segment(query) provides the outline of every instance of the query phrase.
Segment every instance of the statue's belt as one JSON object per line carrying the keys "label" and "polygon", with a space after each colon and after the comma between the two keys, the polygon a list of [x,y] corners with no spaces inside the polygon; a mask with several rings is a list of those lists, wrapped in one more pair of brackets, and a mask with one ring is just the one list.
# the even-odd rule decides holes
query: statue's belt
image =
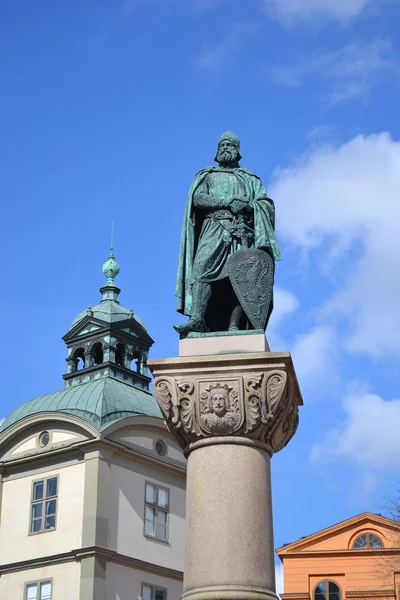
{"label": "statue's belt", "polygon": [[228,210],[218,210],[207,214],[206,218],[215,219],[217,220],[222,219],[228,219],[232,220],[234,216],[232,212]]}
{"label": "statue's belt", "polygon": [[232,235],[242,238],[244,235],[252,237],[254,233],[254,228],[253,219],[245,219],[244,215],[233,215],[230,211],[224,210],[220,210],[210,213],[206,216],[206,219],[210,219],[218,221],[229,220],[229,224],[225,223],[225,224],[220,223],[220,226]]}

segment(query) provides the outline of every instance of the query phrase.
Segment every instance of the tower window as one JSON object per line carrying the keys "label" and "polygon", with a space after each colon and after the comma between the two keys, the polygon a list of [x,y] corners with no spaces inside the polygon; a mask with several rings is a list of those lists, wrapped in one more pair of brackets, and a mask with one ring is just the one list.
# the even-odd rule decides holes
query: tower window
{"label": "tower window", "polygon": [[101,343],[97,341],[93,346],[91,350],[92,365],[99,365],[103,363],[104,362],[103,353],[103,348]]}
{"label": "tower window", "polygon": [[381,548],[383,548],[383,543],[379,537],[371,533],[365,533],[357,537],[353,545],[354,550],[355,549]]}
{"label": "tower window", "polygon": [[143,358],[141,353],[137,351],[136,351],[132,353],[131,358],[131,370],[135,371],[138,373],[142,373]]}
{"label": "tower window", "polygon": [[125,349],[125,345],[119,342],[116,346],[116,354],[115,356],[116,364],[120,366],[125,366],[125,355],[126,351]]}
{"label": "tower window", "polygon": [[73,369],[75,371],[83,369],[85,365],[85,356],[84,349],[82,348],[78,348],[73,354],[73,358],[74,362]]}

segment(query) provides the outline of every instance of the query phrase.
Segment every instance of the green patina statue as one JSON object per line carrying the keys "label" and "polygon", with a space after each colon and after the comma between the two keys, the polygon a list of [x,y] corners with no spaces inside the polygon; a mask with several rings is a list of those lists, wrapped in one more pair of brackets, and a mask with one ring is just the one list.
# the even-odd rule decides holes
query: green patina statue
{"label": "green patina statue", "polygon": [[239,165],[241,159],[239,138],[231,132],[226,132],[219,140],[215,160],[219,166],[205,168],[197,174],[189,192],[182,231],[176,291],[179,312],[190,317],[188,321],[174,327],[183,337],[192,332],[217,332],[256,329],[265,329],[273,306],[274,261],[281,259],[280,253],[274,230],[275,224],[274,202],[268,198],[264,186],[258,176]]}

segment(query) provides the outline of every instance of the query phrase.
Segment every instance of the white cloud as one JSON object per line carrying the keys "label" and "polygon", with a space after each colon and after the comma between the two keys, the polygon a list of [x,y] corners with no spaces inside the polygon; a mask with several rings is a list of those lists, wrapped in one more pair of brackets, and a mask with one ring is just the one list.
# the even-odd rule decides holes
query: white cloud
{"label": "white cloud", "polygon": [[271,195],[276,201],[279,218],[279,238],[318,257],[324,272],[336,285],[337,290],[328,300],[319,315],[321,327],[331,326],[333,316],[345,317],[346,332],[341,337],[349,350],[376,356],[391,354],[398,356],[400,349],[400,311],[397,304],[400,293],[400,270],[398,264],[400,253],[400,236],[398,230],[400,219],[400,142],[392,140],[388,132],[369,136],[359,136],[339,147],[323,146],[301,157],[295,166],[276,172],[274,182],[270,189]]}
{"label": "white cloud", "polygon": [[272,351],[278,351],[288,346],[287,344],[283,339],[281,331],[284,327],[286,318],[297,310],[299,306],[298,298],[291,292],[276,286],[274,288],[274,308],[268,325],[267,338]]}
{"label": "white cloud", "polygon": [[[400,448],[400,438],[397,425],[400,421],[400,398],[388,402],[376,395],[368,393],[346,395],[343,402],[345,417],[339,425],[328,432],[324,440],[313,448],[311,456],[314,461],[335,460],[341,460],[346,459],[362,467],[376,471],[383,469],[390,469],[398,471]],[[372,480],[366,483],[370,488],[376,481],[372,473]]]}
{"label": "white cloud", "polygon": [[272,351],[280,351],[289,349],[293,357],[297,375],[300,381],[300,386],[313,387],[320,384],[324,380],[332,380],[335,373],[337,359],[336,354],[337,343],[334,329],[328,326],[315,326],[305,333],[297,335],[290,344],[281,331],[285,328],[285,320],[299,309],[299,300],[293,293],[277,286],[274,290],[274,309],[267,330],[267,338]]}
{"label": "white cloud", "polygon": [[280,595],[284,593],[284,575],[283,564],[275,564],[275,572],[276,588],[276,592],[279,596]]}
{"label": "white cloud", "polygon": [[309,387],[318,385],[324,380],[332,382],[336,366],[336,347],[337,349],[336,337],[333,329],[327,326],[313,327],[309,332],[297,336],[291,350],[298,378],[300,383],[301,388],[303,383]]}
{"label": "white cloud", "polygon": [[400,73],[397,63],[391,56],[391,44],[385,40],[377,40],[367,43],[355,42],[333,51],[328,51],[319,50],[292,65],[275,66],[270,71],[271,78],[277,83],[288,86],[297,86],[315,78],[325,81],[330,91],[326,94],[330,103],[336,103],[351,97],[365,96],[373,86],[381,81],[383,77],[393,72]]}
{"label": "white cloud", "polygon": [[278,328],[278,327],[286,316],[296,311],[299,306],[299,302],[297,297],[291,292],[277,286],[274,289],[274,310],[271,316],[270,327]]}
{"label": "white cloud", "polygon": [[379,5],[390,0],[262,0],[262,3],[268,15],[274,18],[286,26],[290,26],[299,22],[308,20],[317,21],[334,20],[342,23],[346,23],[359,16],[368,8],[376,10]]}

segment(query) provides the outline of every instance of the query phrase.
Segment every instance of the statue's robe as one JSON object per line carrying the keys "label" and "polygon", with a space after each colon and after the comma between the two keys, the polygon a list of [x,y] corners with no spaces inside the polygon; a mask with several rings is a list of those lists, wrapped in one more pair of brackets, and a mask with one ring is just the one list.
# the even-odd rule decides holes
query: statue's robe
{"label": "statue's robe", "polygon": [[[176,291],[178,312],[191,317],[192,299],[191,287],[195,281],[214,282],[227,277],[226,266],[228,258],[241,247],[229,232],[232,221],[232,214],[229,209],[232,198],[243,198],[250,203],[252,210],[252,227],[254,227],[254,238],[250,246],[268,251],[275,260],[280,260],[281,256],[274,231],[275,223],[275,212],[273,200],[269,199],[259,177],[246,169],[242,168],[226,169],[219,167],[209,167],[202,170],[197,174],[189,191],[183,225],[181,239]],[[211,213],[216,216],[209,218]]]}

